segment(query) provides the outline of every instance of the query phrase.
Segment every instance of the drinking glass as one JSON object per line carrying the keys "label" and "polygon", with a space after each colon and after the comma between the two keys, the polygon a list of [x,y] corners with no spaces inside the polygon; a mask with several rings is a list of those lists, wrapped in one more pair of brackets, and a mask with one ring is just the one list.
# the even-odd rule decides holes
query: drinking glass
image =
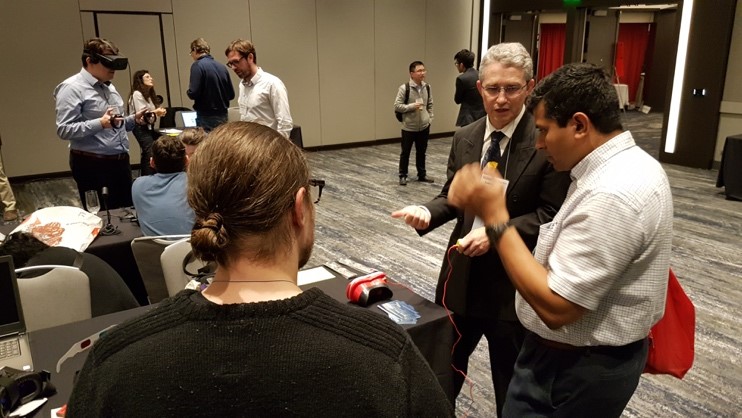
{"label": "drinking glass", "polygon": [[92,214],[96,215],[100,209],[100,205],[98,195],[96,190],[89,190],[85,192],[85,202],[88,212],[92,213]]}

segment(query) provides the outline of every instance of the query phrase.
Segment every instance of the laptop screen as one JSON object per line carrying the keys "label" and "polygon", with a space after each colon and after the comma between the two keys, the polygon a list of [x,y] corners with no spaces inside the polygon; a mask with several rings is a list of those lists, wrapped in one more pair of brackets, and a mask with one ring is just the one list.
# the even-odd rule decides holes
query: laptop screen
{"label": "laptop screen", "polygon": [[22,312],[20,308],[20,300],[12,258],[9,256],[0,256],[0,336],[25,331],[22,319]]}
{"label": "laptop screen", "polygon": [[196,116],[197,112],[195,111],[183,111],[185,112],[181,112],[181,114],[183,121],[183,126],[186,128],[193,128],[197,126],[196,121]]}

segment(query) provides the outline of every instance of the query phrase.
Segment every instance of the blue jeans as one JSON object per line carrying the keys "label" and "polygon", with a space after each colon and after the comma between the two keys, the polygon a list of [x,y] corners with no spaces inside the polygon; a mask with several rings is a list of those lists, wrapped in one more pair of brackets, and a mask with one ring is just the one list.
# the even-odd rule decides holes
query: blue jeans
{"label": "blue jeans", "polygon": [[228,114],[226,113],[222,115],[210,115],[208,116],[197,113],[197,125],[203,128],[207,132],[209,132],[218,126],[228,121]]}

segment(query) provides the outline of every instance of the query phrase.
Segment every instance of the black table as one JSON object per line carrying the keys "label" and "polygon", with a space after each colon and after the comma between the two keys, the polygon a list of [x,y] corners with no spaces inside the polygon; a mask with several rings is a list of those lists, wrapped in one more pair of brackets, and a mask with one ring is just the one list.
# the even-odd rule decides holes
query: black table
{"label": "black table", "polygon": [[[96,255],[105,261],[118,272],[141,305],[148,304],[147,294],[130,245],[132,239],[143,236],[139,224],[131,222],[123,216],[127,215],[125,209],[111,210],[111,222],[121,233],[117,235],[106,236],[98,235],[84,252]],[[0,225],[0,232],[7,235],[18,225],[14,223]],[[101,211],[98,215],[102,218],[105,226],[106,220],[106,213]]]}
{"label": "black table", "polygon": [[[156,305],[150,305],[106,315],[75,323],[36,331],[29,333],[29,337],[35,370],[45,369],[51,373],[51,381],[59,391],[33,416],[40,417],[49,417],[51,409],[59,407],[66,403],[71,393],[75,373],[82,368],[87,353],[81,353],[63,363],[60,372],[56,372],[57,361],[74,344],[112,325],[143,314]],[[452,370],[450,364],[450,353],[453,342],[452,324],[448,320],[446,310],[399,285],[391,285],[394,292],[393,299],[405,301],[415,307],[421,316],[417,324],[403,326],[432,368],[447,394],[451,391]],[[317,286],[330,296],[346,304],[345,290],[347,279],[336,278],[302,286],[303,290]],[[384,315],[387,315],[373,305],[365,309]]]}
{"label": "black table", "polygon": [[289,135],[289,139],[295,144],[299,147],[303,149],[303,140],[302,135],[301,126],[297,125],[293,125],[293,127]]}
{"label": "black table", "polygon": [[742,201],[742,134],[731,136],[726,138],[717,180],[716,187],[725,187],[725,193],[728,200],[738,200]]}

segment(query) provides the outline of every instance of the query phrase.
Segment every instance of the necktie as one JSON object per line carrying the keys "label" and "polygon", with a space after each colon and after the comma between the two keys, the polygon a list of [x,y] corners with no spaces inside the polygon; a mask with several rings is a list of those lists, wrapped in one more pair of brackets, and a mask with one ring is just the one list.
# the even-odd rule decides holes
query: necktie
{"label": "necktie", "polygon": [[491,140],[488,148],[485,154],[485,157],[482,162],[482,167],[483,169],[488,162],[498,162],[498,168],[502,173],[502,169],[500,166],[501,155],[500,146],[500,142],[505,136],[504,132],[496,131],[491,134]]}

